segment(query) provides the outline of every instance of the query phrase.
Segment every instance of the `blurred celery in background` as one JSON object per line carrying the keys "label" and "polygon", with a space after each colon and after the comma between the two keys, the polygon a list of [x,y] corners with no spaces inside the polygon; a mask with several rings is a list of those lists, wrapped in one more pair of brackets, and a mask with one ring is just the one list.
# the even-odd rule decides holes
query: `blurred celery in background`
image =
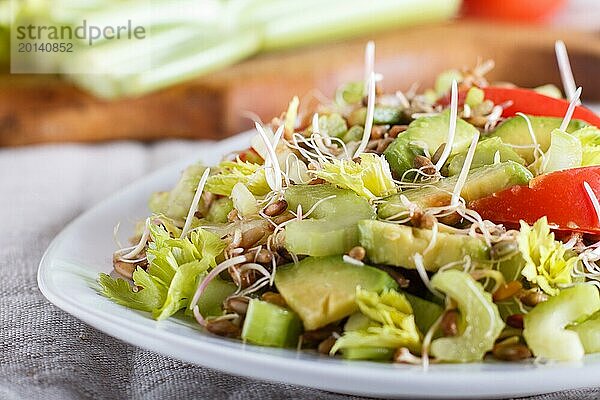
{"label": "blurred celery in background", "polygon": [[[261,52],[285,49],[355,36],[366,35],[378,30],[443,20],[456,16],[461,0],[306,0],[298,1],[276,0],[108,0],[14,0],[15,23],[80,26],[84,19],[99,25],[116,25],[128,20],[145,27],[149,35],[142,43],[123,40],[97,40],[92,47],[83,40],[73,39],[74,53],[34,54],[25,62],[46,71],[50,69],[60,72],[80,86],[101,97],[110,98],[141,95],[209,73]],[[0,34],[2,57],[6,62],[9,34],[10,0],[0,0]]]}

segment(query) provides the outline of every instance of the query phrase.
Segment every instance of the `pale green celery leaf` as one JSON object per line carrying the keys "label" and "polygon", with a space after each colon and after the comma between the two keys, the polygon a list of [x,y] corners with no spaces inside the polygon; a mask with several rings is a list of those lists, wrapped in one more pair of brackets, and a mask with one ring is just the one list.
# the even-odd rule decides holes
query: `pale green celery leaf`
{"label": "pale green celery leaf", "polygon": [[264,195],[270,192],[270,188],[267,182],[263,166],[258,164],[238,160],[232,161],[224,161],[218,167],[218,173],[209,177],[205,186],[205,190],[212,193],[226,196],[230,196],[233,188],[237,183],[243,183],[250,191],[253,195],[260,196]]}
{"label": "pale green celery leaf", "polygon": [[216,259],[223,251],[227,245],[219,236],[215,234],[202,229],[194,230],[190,235],[190,241],[199,251],[203,261],[206,261],[212,267],[216,266]]}
{"label": "pale green celery leaf", "polygon": [[331,162],[322,163],[322,169],[313,172],[316,176],[340,187],[352,190],[361,196],[369,199],[386,196],[396,192],[396,188],[391,174],[389,165],[384,156],[379,156],[372,153],[364,153],[360,155],[360,164],[351,160],[334,160]]}
{"label": "pale green celery leaf", "polygon": [[101,293],[118,304],[131,308],[149,312],[159,307],[164,303],[167,293],[167,288],[160,282],[141,268],[137,268],[132,275],[136,286],[143,288],[134,292],[130,283],[120,278],[115,279],[106,274],[99,274],[98,282],[102,288]]}
{"label": "pale green celery leaf", "polygon": [[582,145],[583,154],[582,157],[582,166],[591,166],[600,165],[600,129],[594,126],[590,126],[579,129],[571,134],[579,139]]}
{"label": "pale green celery leaf", "polygon": [[532,227],[522,221],[520,231],[517,238],[519,249],[525,261],[525,265],[522,270],[522,274],[527,280],[541,288],[545,292],[550,295],[557,295],[560,291],[558,286],[572,284],[571,272],[579,261],[577,257],[567,253],[562,243],[554,239],[554,234],[550,230],[546,217],[542,217]]}
{"label": "pale green celery leaf", "polygon": [[370,319],[370,324],[367,328],[351,331],[346,331],[342,337],[337,340],[331,351],[332,354],[345,348],[362,347],[378,347],[393,348],[406,347],[413,351],[419,350],[421,336],[416,325],[410,304],[403,294],[399,293],[393,289],[386,289],[380,294],[362,289],[357,286],[356,295],[356,301],[361,313]]}
{"label": "pale green celery leaf", "polygon": [[551,133],[551,143],[543,159],[539,158],[538,162],[541,162],[542,168],[537,170],[541,173],[548,173],[567,169],[580,167],[582,164],[582,154],[583,156],[582,144],[578,138],[564,131],[555,128]]}
{"label": "pale green celery leaf", "polygon": [[200,261],[193,261],[179,266],[170,283],[164,304],[159,308],[153,310],[153,318],[160,320],[166,319],[181,309],[185,308],[188,304],[196,289],[196,285],[198,276],[206,271],[209,267],[209,263],[204,260]]}

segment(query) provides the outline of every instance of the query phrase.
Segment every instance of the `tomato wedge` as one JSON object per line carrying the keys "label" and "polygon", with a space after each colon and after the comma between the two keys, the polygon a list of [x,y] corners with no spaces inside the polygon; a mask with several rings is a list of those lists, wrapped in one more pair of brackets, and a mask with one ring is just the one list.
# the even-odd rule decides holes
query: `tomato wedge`
{"label": "tomato wedge", "polygon": [[[569,101],[554,98],[541,94],[529,89],[516,88],[487,87],[482,89],[485,94],[485,98],[490,100],[497,104],[501,104],[509,101],[513,104],[504,109],[503,117],[508,117],[513,116],[518,112],[539,116],[564,117],[569,105]],[[573,115],[572,119],[581,119],[600,128],[600,117],[590,110],[582,106],[576,106]]]}
{"label": "tomato wedge", "polygon": [[514,226],[521,220],[531,224],[546,215],[549,223],[556,226],[558,230],[573,231],[595,234],[600,234],[600,222],[593,205],[584,187],[584,181],[589,184],[596,197],[600,197],[600,167],[593,166],[554,172],[534,178],[527,186],[515,186],[474,201],[469,204],[469,208],[476,210],[483,218],[498,223]]}

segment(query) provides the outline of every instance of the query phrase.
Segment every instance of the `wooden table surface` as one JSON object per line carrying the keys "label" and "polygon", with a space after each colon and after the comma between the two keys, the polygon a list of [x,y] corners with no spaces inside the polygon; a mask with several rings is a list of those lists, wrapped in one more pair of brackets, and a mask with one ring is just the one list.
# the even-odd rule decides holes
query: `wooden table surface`
{"label": "wooden table surface", "polygon": [[99,99],[54,76],[0,75],[0,146],[15,146],[35,143],[72,141],[91,142],[119,139],[151,140],[174,137],[193,138],[221,138],[247,129],[253,125],[242,111],[252,111],[267,121],[284,111],[290,99],[296,94],[307,102],[316,89],[325,96],[332,96],[337,86],[344,82],[363,79],[364,44],[371,38],[376,42],[376,70],[384,75],[383,87],[387,90],[406,89],[414,82],[420,82],[425,87],[431,85],[435,76],[444,69],[474,66],[478,59],[495,59],[496,67],[488,76],[493,80],[510,81],[522,86],[532,87],[547,83],[561,84],[554,54],[554,41],[561,38],[567,44],[577,84],[584,87],[583,98],[589,101],[600,101],[600,34],[554,30],[531,26],[497,25],[481,22],[459,22],[389,31],[362,38],[258,56],[213,74],[138,98],[129,98],[110,101]]}

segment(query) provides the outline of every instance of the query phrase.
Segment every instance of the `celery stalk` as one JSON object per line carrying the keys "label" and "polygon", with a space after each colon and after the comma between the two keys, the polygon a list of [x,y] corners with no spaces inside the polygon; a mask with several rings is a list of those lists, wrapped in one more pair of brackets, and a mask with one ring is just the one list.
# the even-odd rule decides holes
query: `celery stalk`
{"label": "celery stalk", "polygon": [[267,302],[256,299],[252,299],[249,304],[243,327],[241,336],[243,340],[257,345],[279,347],[294,347],[297,343],[301,329],[301,322],[297,315],[292,311]]}

